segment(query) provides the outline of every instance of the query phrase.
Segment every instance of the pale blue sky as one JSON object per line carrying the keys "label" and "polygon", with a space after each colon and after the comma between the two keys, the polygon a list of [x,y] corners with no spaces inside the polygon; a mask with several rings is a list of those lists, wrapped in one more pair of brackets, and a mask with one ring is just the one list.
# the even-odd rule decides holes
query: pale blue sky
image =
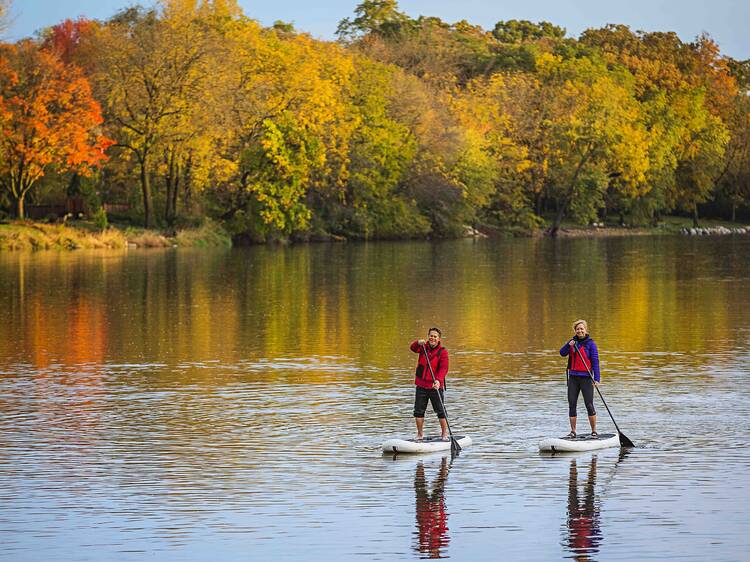
{"label": "pale blue sky", "polygon": [[[635,30],[654,31],[674,31],[685,41],[691,41],[705,30],[718,42],[723,53],[738,59],[750,59],[750,0],[537,0],[508,1],[474,0],[400,0],[400,9],[411,16],[428,15],[437,16],[449,22],[465,19],[490,30],[497,21],[510,19],[545,20],[566,28],[569,35],[577,37],[586,28],[603,26],[609,23],[623,23]],[[339,20],[351,16],[359,0],[238,0],[246,14],[266,25],[281,20],[294,23],[298,29],[324,39],[332,39]],[[38,29],[57,23],[65,18],[83,16],[95,19],[107,19],[122,8],[139,2],[128,0],[13,0],[13,19],[7,38],[12,40],[31,35]],[[152,0],[142,0],[141,5],[152,5]]]}

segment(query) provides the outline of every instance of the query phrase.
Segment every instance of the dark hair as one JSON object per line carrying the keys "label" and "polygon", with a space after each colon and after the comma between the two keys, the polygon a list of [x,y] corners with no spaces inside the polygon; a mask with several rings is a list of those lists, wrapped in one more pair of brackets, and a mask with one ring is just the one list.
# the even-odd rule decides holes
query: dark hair
{"label": "dark hair", "polygon": [[433,331],[437,332],[441,338],[442,335],[440,329],[436,327],[433,327],[428,330],[428,334]]}

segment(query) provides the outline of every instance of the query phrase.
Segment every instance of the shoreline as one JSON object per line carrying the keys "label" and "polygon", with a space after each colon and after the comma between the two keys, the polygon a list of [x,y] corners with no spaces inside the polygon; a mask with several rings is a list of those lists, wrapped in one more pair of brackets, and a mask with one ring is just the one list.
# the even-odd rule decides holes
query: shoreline
{"label": "shoreline", "polygon": [[[39,251],[46,250],[69,251],[81,249],[117,249],[194,247],[203,248],[219,248],[238,247],[246,244],[236,244],[222,227],[210,221],[200,227],[179,230],[172,234],[167,234],[162,231],[112,225],[104,229],[97,229],[91,223],[55,224],[25,221],[0,222],[0,251]],[[750,235],[750,225],[720,221],[704,221],[704,226],[693,228],[691,220],[675,218],[652,227],[611,225],[581,226],[570,225],[561,227],[557,233],[557,238],[593,238],[664,235],[714,236],[739,235]],[[455,238],[480,238],[497,239],[517,237],[552,238],[545,229],[526,230],[508,229],[475,229],[467,226],[466,235]],[[359,240],[332,236],[305,240],[275,240],[255,245],[304,244],[326,242],[354,242]]]}

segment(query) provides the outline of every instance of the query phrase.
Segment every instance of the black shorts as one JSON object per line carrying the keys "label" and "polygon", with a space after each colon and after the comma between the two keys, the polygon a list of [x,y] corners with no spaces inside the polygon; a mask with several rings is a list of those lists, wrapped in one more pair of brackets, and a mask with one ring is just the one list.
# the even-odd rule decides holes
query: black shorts
{"label": "black shorts", "polygon": [[579,392],[583,395],[587,412],[589,416],[594,416],[596,413],[593,402],[594,398],[594,386],[590,376],[582,376],[568,375],[568,385],[569,417],[577,417],[577,404]]}
{"label": "black shorts", "polygon": [[442,419],[446,418],[444,409],[442,405],[444,400],[444,390],[442,387],[439,391],[434,389],[428,389],[417,386],[416,389],[413,415],[417,418],[424,418],[428,402],[429,401],[438,418]]}

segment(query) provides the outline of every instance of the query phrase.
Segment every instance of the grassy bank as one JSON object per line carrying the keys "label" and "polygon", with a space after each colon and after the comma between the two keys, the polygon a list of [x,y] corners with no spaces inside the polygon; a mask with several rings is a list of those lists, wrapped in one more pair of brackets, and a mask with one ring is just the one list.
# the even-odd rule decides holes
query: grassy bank
{"label": "grassy bank", "polygon": [[[210,222],[198,228],[179,230],[173,235],[154,230],[114,225],[100,231],[91,222],[79,221],[65,225],[17,221],[0,224],[0,250],[50,250],[150,248],[169,247],[232,247],[231,237],[220,226]],[[583,226],[570,223],[561,225],[558,236],[567,237],[638,236],[642,235],[679,234],[685,229],[693,226],[692,219],[680,217],[667,217],[657,225],[646,227],[629,227],[611,223],[595,226]],[[540,229],[532,231],[508,229],[488,232],[492,237],[535,236],[545,236],[546,230]],[[700,225],[707,228],[725,227],[731,229],[749,225],[716,220],[701,220]]]}
{"label": "grassy bank", "polygon": [[0,250],[65,250],[88,249],[121,249],[136,247],[231,247],[231,240],[224,230],[213,224],[207,224],[199,228],[182,230],[171,236],[158,231],[111,226],[104,230],[98,230],[91,223],[81,222],[65,225],[18,221],[0,224]]}

